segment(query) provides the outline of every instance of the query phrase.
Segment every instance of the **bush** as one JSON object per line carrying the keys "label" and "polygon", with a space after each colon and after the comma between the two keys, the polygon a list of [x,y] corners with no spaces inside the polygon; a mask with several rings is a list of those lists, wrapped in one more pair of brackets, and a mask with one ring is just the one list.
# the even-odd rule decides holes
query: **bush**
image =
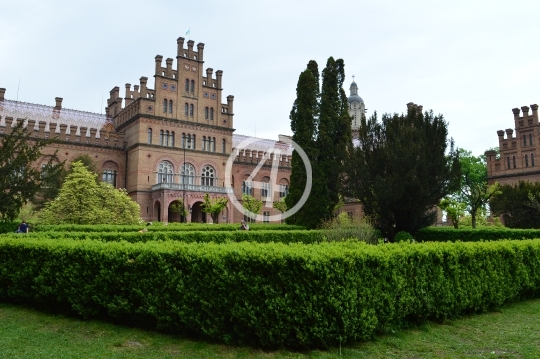
{"label": "bush", "polygon": [[515,240],[540,238],[540,229],[509,229],[505,227],[486,227],[473,229],[471,228],[463,228],[455,229],[451,227],[428,227],[415,232],[415,240],[423,242],[438,242],[453,241],[472,242],[481,241],[511,239]]}
{"label": "bush", "polygon": [[414,240],[413,236],[409,233],[405,231],[401,231],[397,233],[396,234],[394,238],[394,242],[410,241]]}
{"label": "bush", "polygon": [[0,221],[0,234],[7,233],[13,233],[17,230],[20,223],[20,222]]}
{"label": "bush", "polygon": [[323,223],[321,230],[328,241],[341,241],[353,239],[365,242],[371,244],[377,243],[378,236],[380,235],[380,232],[374,229],[367,218],[356,216],[351,218],[346,212],[342,212],[336,217]]}
{"label": "bush", "polygon": [[113,243],[28,238],[23,241],[5,237],[0,239],[0,300],[14,300],[69,311],[84,317],[106,316],[136,325],[145,325],[224,342],[265,347],[326,347],[348,342],[370,339],[378,332],[431,319],[440,320],[470,312],[482,312],[510,301],[540,295],[540,241],[508,241],[477,243],[433,243],[372,246],[356,242],[323,243],[319,245],[236,243],[219,244],[207,243],[150,242],[145,244]]}

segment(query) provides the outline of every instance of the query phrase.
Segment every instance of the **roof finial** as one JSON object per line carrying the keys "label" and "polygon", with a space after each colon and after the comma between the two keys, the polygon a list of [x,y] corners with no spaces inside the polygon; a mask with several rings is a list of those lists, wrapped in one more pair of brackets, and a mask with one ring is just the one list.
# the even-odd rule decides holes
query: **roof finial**
{"label": "roof finial", "polygon": [[353,81],[354,82],[355,75],[354,74],[352,75]]}

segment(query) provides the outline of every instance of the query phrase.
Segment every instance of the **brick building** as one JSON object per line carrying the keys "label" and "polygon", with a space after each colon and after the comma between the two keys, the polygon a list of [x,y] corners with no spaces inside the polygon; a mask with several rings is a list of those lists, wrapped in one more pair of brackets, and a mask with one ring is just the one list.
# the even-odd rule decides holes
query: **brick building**
{"label": "brick building", "polygon": [[529,107],[525,106],[512,109],[514,117],[514,129],[510,128],[497,131],[499,142],[500,156],[493,150],[484,152],[487,160],[488,180],[490,184],[496,181],[502,184],[516,184],[520,181],[525,181],[536,182],[540,181],[540,165],[538,156],[540,153],[540,130],[538,118],[538,105],[534,104]]}
{"label": "brick building", "polygon": [[[229,196],[241,202],[242,192],[264,200],[263,208],[257,221],[268,221],[272,215],[279,219],[280,212],[272,207],[272,201],[277,201],[288,193],[292,147],[285,136],[276,141],[261,139],[249,139],[245,136],[234,134],[233,119],[233,95],[223,96],[223,71],[214,72],[212,68],[203,69],[204,59],[204,46],[178,37],[176,62],[171,58],[165,59],[165,67],[161,55],[155,56],[154,88],[148,87],[148,77],[141,77],[138,85],[125,84],[125,96],[120,98],[120,87],[114,87],[110,92],[105,115],[62,108],[62,98],[56,98],[55,106],[38,105],[5,99],[5,89],[0,89],[0,132],[9,133],[14,121],[24,121],[31,136],[42,138],[58,137],[59,141],[43,151],[44,156],[38,166],[45,162],[58,148],[57,159],[69,162],[81,154],[89,154],[98,165],[102,180],[126,189],[131,197],[140,204],[142,219],[149,221],[176,222],[184,219],[170,210],[171,203],[182,198],[189,211],[187,222],[212,222],[201,209],[204,195],[208,193],[213,198]],[[221,214],[219,222],[237,222],[244,218],[244,213],[230,202]],[[226,170],[228,160],[232,165],[228,174]],[[249,146],[241,145],[247,140]]]}

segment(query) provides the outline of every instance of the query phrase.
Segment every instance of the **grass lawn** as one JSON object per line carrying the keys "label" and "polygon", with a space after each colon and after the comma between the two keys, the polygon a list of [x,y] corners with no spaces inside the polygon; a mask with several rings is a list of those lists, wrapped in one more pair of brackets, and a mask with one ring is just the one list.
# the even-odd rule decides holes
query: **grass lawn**
{"label": "grass lawn", "polygon": [[[42,313],[35,310],[9,304],[0,303],[0,358],[189,358],[330,358],[339,357],[339,347],[326,351],[293,352],[284,350],[268,351],[244,347],[227,346],[187,340],[173,336],[96,321],[82,321],[71,318]],[[340,350],[344,358],[540,358],[540,299],[510,305],[496,312],[459,319],[442,325],[433,323],[414,329],[400,331],[396,334],[381,336],[370,342],[347,346]]]}

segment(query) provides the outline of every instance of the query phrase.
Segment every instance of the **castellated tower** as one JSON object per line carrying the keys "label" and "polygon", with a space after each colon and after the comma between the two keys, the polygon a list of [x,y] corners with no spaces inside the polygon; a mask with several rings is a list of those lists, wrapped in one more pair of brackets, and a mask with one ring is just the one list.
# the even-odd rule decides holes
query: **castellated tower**
{"label": "castellated tower", "polygon": [[499,142],[500,157],[495,151],[491,150],[485,152],[488,170],[488,182],[491,184],[497,181],[501,184],[516,184],[520,181],[540,182],[540,160],[538,157],[540,154],[540,131],[538,113],[538,105],[534,104],[529,106],[522,106],[521,109],[517,108],[512,109],[514,120],[514,128],[510,128],[497,131]]}
{"label": "castellated tower", "polygon": [[348,99],[349,107],[349,114],[352,119],[351,126],[353,138],[358,138],[358,132],[360,125],[362,117],[365,113],[366,109],[365,110],[365,105],[363,100],[358,94],[358,87],[354,79],[354,74],[353,77],[353,81],[350,86],[350,95]]}

